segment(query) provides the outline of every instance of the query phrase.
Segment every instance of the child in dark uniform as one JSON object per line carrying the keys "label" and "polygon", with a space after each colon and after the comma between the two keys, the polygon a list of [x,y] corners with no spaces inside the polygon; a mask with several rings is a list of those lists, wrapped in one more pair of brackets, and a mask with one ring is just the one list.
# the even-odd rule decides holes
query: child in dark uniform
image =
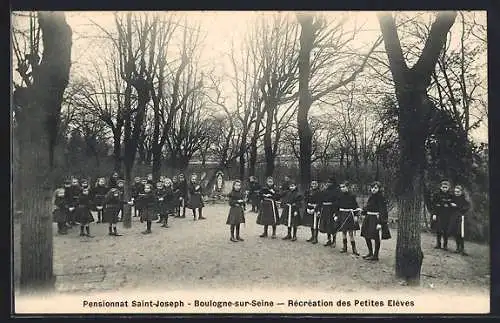
{"label": "child in dark uniform", "polygon": [[467,255],[464,249],[465,221],[465,216],[470,208],[470,204],[467,200],[464,195],[464,190],[462,185],[456,185],[454,189],[454,194],[451,205],[453,214],[452,220],[450,222],[450,233],[455,237],[456,241],[456,253],[459,253],[463,255]]}
{"label": "child in dark uniform", "polygon": [[319,213],[321,202],[321,192],[317,181],[312,181],[310,186],[310,190],[306,194],[305,202],[306,204],[306,211],[302,220],[302,225],[307,226],[311,228],[311,238],[305,241],[315,244],[319,243],[318,242],[318,234],[320,218],[319,217]]}
{"label": "child in dark uniform", "polygon": [[165,213],[167,217],[170,216],[175,216],[177,211],[176,208],[178,204],[178,198],[173,189],[173,184],[171,179],[167,178],[165,180]]}
{"label": "child in dark uniform", "polygon": [[259,210],[259,196],[260,186],[258,182],[257,181],[255,176],[250,176],[249,181],[248,198],[251,203],[252,207],[252,212],[258,212]]}
{"label": "child in dark uniform", "polygon": [[326,188],[320,195],[321,201],[319,231],[327,234],[327,241],[323,246],[330,246],[334,248],[336,247],[336,234],[337,230],[336,223],[334,220],[335,215],[338,210],[338,199],[339,195],[338,188],[335,178],[331,177],[328,181]]}
{"label": "child in dark uniform", "polygon": [[282,197],[282,206],[283,210],[280,219],[280,224],[287,226],[287,234],[282,240],[287,240],[296,241],[297,228],[301,221],[300,215],[300,211],[302,204],[303,197],[298,191],[296,186],[294,182],[289,182],[288,190],[286,194]]}
{"label": "child in dark uniform", "polygon": [[140,191],[141,193],[143,189],[143,185],[141,182],[141,178],[137,176],[134,179],[134,184],[132,187],[132,194],[131,203],[130,204],[134,206],[134,212],[133,216],[136,217],[140,216],[139,215],[139,211],[134,202],[138,198]]}
{"label": "child in dark uniform", "polygon": [[240,224],[245,222],[244,212],[245,208],[245,204],[244,195],[241,190],[241,182],[237,179],[233,184],[232,192],[228,194],[230,208],[228,217],[226,223],[228,225],[230,225],[230,230],[231,236],[230,241],[234,242],[243,241],[245,240],[240,237]]}
{"label": "child in dark uniform", "polygon": [[[432,201],[432,221],[431,225],[436,234],[437,241],[435,249],[442,249],[447,250],[448,246],[448,234],[451,215],[453,211],[451,204],[453,201],[453,196],[450,192],[450,182],[444,179],[440,183],[440,191],[433,196]],[[441,236],[443,239],[443,245],[441,245]]]}
{"label": "child in dark uniform", "polygon": [[146,222],[146,230],[141,233],[146,234],[151,234],[152,221],[156,220],[157,218],[155,211],[156,198],[150,184],[146,184],[144,188],[144,195],[140,196],[138,201],[141,205],[142,209],[141,210],[141,216],[140,221],[141,223]]}
{"label": "child in dark uniform", "polygon": [[109,190],[107,188],[105,184],[105,178],[102,177],[98,179],[97,184],[93,190],[92,189],[91,196],[92,200],[97,212],[97,219],[98,217],[97,223],[101,223],[102,221],[104,210],[105,201],[105,197]]}
{"label": "child in dark uniform", "polygon": [[[124,186],[124,180],[122,179],[118,179],[117,182],[117,189],[119,190],[122,197],[123,198],[125,197]],[[121,222],[123,221],[124,211],[124,204],[122,204],[120,210],[120,215],[118,221]]]}
{"label": "child in dark uniform", "polygon": [[264,226],[264,232],[259,236],[264,238],[268,236],[268,228],[270,224],[272,227],[272,239],[276,239],[276,226],[279,220],[279,216],[276,201],[279,197],[279,195],[274,185],[274,181],[272,177],[268,177],[266,180],[266,186],[261,189],[260,192],[261,208],[258,214],[257,219],[257,224]]}
{"label": "child in dark uniform", "polygon": [[155,198],[156,196],[155,210],[156,216],[159,217],[159,222],[162,223],[162,227],[168,227],[168,217],[166,213],[166,191],[164,187],[163,182],[159,181],[156,185],[156,189],[154,192]]}
{"label": "child in dark uniform", "polygon": [[117,188],[117,184],[119,179],[119,175],[118,172],[113,172],[109,180],[109,184],[108,187],[109,189],[113,188]]}
{"label": "child in dark uniform", "polygon": [[79,181],[75,176],[71,181],[71,186],[69,189],[70,200],[69,217],[68,221],[71,226],[77,225],[76,224],[76,209],[78,205],[79,198],[81,193],[81,189]]}
{"label": "child in dark uniform", "polygon": [[65,188],[60,188],[55,191],[54,204],[55,208],[53,211],[53,222],[57,223],[58,230],[58,234],[64,235],[67,234],[66,220],[67,216],[68,208],[67,202],[65,196]]}
{"label": "child in dark uniform", "polygon": [[192,209],[194,220],[196,220],[196,210],[198,210],[198,219],[200,220],[207,219],[202,216],[202,211],[204,204],[202,197],[203,191],[202,193],[202,188],[200,184],[198,184],[197,177],[194,173],[191,177],[191,182],[189,188],[188,208]]}
{"label": "child in dark uniform", "polygon": [[342,232],[343,242],[343,248],[341,249],[341,253],[347,253],[347,234],[349,237],[352,248],[352,253],[357,256],[359,256],[356,247],[354,236],[354,232],[360,229],[358,218],[358,214],[360,210],[355,195],[349,192],[349,183],[345,180],[340,186],[341,195],[339,195],[338,206],[338,214],[333,218],[337,224],[337,230]]}
{"label": "child in dark uniform", "polygon": [[[365,259],[374,261],[378,261],[378,259],[381,242],[380,232],[382,232],[382,239],[384,240],[392,238],[388,227],[388,217],[387,204],[382,192],[382,187],[380,182],[377,181],[372,183],[370,188],[371,194],[365,207],[362,212],[365,216],[362,225],[361,232],[361,236],[365,238],[368,249],[368,254],[362,257]],[[371,239],[375,241],[375,251],[374,253]]]}
{"label": "child in dark uniform", "polygon": [[105,207],[103,215],[103,222],[109,224],[109,235],[116,236],[121,236],[121,234],[118,234],[117,229],[118,215],[122,206],[123,202],[123,198],[120,192],[117,188],[111,188],[105,197]]}
{"label": "child in dark uniform", "polygon": [[88,188],[84,188],[80,196],[78,206],[76,212],[76,221],[80,223],[80,236],[94,237],[90,235],[90,230],[89,223],[94,222],[94,219],[91,213],[91,200]]}
{"label": "child in dark uniform", "polygon": [[179,209],[178,216],[176,217],[185,218],[188,196],[188,185],[185,179],[185,178],[184,174],[180,174],[178,178],[178,186],[177,186],[179,197]]}

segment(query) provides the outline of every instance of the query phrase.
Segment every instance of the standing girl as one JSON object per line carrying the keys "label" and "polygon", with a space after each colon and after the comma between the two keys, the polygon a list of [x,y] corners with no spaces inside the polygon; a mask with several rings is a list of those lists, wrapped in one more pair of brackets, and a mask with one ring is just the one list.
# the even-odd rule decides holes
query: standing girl
{"label": "standing girl", "polygon": [[66,220],[67,216],[67,212],[68,205],[65,196],[65,188],[60,188],[55,191],[54,204],[55,208],[53,211],[53,222],[57,223],[58,230],[58,234],[64,235],[67,234]]}
{"label": "standing girl", "polygon": [[[370,186],[371,194],[363,211],[365,217],[362,224],[361,232],[361,236],[365,238],[368,249],[368,254],[363,257],[364,259],[378,261],[378,259],[381,242],[380,232],[382,232],[382,239],[384,240],[392,238],[388,227],[388,214],[386,201],[383,195],[381,183],[375,180]],[[372,240],[375,240],[375,251],[373,252]]]}
{"label": "standing girl", "polygon": [[[436,233],[436,243],[435,249],[442,249],[447,250],[448,246],[448,234],[450,222],[451,215],[453,211],[451,204],[453,201],[453,196],[450,192],[450,182],[444,178],[440,183],[440,188],[439,192],[434,195],[432,201],[432,222],[431,227]],[[441,236],[443,239],[443,245],[441,245]]]}
{"label": "standing girl", "polygon": [[108,191],[105,184],[105,178],[101,177],[102,178],[99,178],[96,185],[92,191],[91,192],[91,197],[96,209],[98,218],[97,223],[101,223],[102,221],[104,209],[105,201],[105,197]]}
{"label": "standing girl", "polygon": [[134,206],[134,212],[133,216],[136,217],[140,216],[139,215],[139,211],[135,203],[134,202],[138,197],[140,193],[143,189],[143,187],[140,176],[139,178],[137,175],[134,179],[134,184],[132,187],[132,195],[131,202],[130,204]]}
{"label": "standing girl", "polygon": [[155,197],[150,184],[146,184],[144,188],[144,194],[140,196],[138,202],[142,205],[140,222],[143,223],[145,220],[147,225],[146,230],[141,233],[148,234],[152,233],[151,229],[152,225],[152,221],[158,218],[155,214],[156,197]]}
{"label": "standing girl", "polygon": [[76,221],[80,223],[80,236],[84,236],[91,237],[89,224],[95,221],[91,213],[91,200],[88,188],[84,188],[80,196],[76,213]]}
{"label": "standing girl", "polygon": [[178,217],[183,218],[185,218],[187,199],[188,201],[188,187],[184,174],[180,174],[178,178],[179,206],[179,210]]}
{"label": "standing girl", "polygon": [[453,212],[453,217],[451,222],[450,220],[450,233],[455,237],[456,241],[456,253],[459,253],[463,255],[467,255],[464,249],[465,217],[470,207],[469,201],[465,198],[464,194],[464,190],[462,185],[456,185],[454,189],[454,194],[453,199],[451,204]]}
{"label": "standing girl", "polygon": [[282,205],[283,211],[280,220],[280,224],[287,226],[287,234],[282,240],[287,240],[296,241],[297,228],[301,221],[300,216],[300,212],[303,196],[298,192],[296,184],[290,181],[288,186],[288,190],[282,199]]}
{"label": "standing girl", "polygon": [[228,194],[230,208],[228,217],[226,223],[228,225],[230,225],[230,230],[231,236],[230,241],[234,242],[243,241],[245,240],[240,237],[240,224],[245,222],[244,212],[245,208],[245,204],[244,195],[241,189],[241,181],[237,180],[233,182],[233,186],[232,191]]}
{"label": "standing girl", "polygon": [[194,220],[196,220],[196,210],[198,210],[198,220],[207,219],[202,216],[202,211],[204,204],[202,197],[202,193],[203,194],[201,185],[198,183],[196,174],[192,174],[191,181],[189,186],[188,203],[188,208],[192,209]]}
{"label": "standing girl", "polygon": [[310,185],[310,190],[306,194],[305,203],[306,201],[306,212],[302,220],[302,225],[307,226],[311,228],[311,238],[305,241],[315,244],[319,243],[318,242],[318,234],[320,218],[319,219],[319,214],[321,199],[321,192],[319,189],[318,181],[313,180]]}
{"label": "standing girl", "polygon": [[277,198],[279,198],[278,192],[276,190],[274,185],[274,181],[272,177],[268,177],[266,180],[266,186],[261,189],[260,192],[261,208],[258,214],[257,219],[257,224],[264,226],[264,232],[259,237],[268,237],[268,228],[270,224],[272,227],[272,239],[276,239],[276,226],[279,220],[278,210],[276,202]]}
{"label": "standing girl", "polygon": [[154,193],[154,194],[156,198],[155,209],[155,213],[158,218],[159,216],[159,222],[162,223],[162,227],[168,227],[168,216],[166,213],[166,192],[164,187],[163,182],[159,181],[156,185],[156,189]]}
{"label": "standing girl", "polygon": [[178,204],[178,198],[174,191],[173,187],[173,183],[171,179],[167,178],[165,180],[165,202],[166,200],[165,207],[166,208],[165,212],[167,216],[175,216],[177,211],[176,208]]}
{"label": "standing girl", "polygon": [[354,236],[354,232],[360,229],[358,221],[358,214],[360,210],[356,199],[355,195],[349,192],[349,183],[345,181],[341,183],[340,188],[341,194],[339,195],[338,206],[338,216],[335,216],[334,219],[337,223],[337,231],[342,231],[343,243],[343,248],[341,249],[341,253],[347,253],[347,236],[348,234],[351,243],[353,255],[359,256],[359,253],[357,251]]}
{"label": "standing girl", "polygon": [[335,178],[331,177],[328,182],[325,190],[321,194],[321,209],[320,216],[319,231],[327,234],[327,241],[323,246],[332,246],[334,249],[336,246],[336,235],[337,229],[336,224],[334,220],[335,215],[338,210],[338,199],[339,195],[338,188]]}
{"label": "standing girl", "polygon": [[123,203],[123,198],[120,192],[117,188],[111,188],[105,197],[105,206],[103,216],[103,222],[109,224],[109,235],[116,236],[121,236],[121,234],[118,234],[117,229],[118,216]]}

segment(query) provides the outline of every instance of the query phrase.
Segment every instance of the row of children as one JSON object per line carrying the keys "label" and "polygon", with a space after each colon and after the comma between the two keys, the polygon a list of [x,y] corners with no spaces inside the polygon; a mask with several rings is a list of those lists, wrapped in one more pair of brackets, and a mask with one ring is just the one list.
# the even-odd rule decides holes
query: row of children
{"label": "row of children", "polygon": [[[382,191],[382,186],[380,182],[373,182],[370,186],[371,194],[365,206],[360,208],[353,193],[349,191],[349,184],[346,180],[337,186],[334,178],[330,178],[324,190],[320,190],[317,181],[313,181],[305,195],[300,194],[295,184],[287,177],[279,190],[275,187],[273,177],[267,178],[265,187],[260,187],[253,176],[249,184],[248,198],[252,205],[252,210],[258,212],[257,223],[264,226],[264,232],[259,236],[268,237],[268,227],[272,226],[272,238],[276,238],[276,225],[283,225],[287,226],[287,234],[283,240],[297,241],[297,230],[298,226],[310,227],[312,237],[306,241],[318,244],[318,232],[326,233],[327,239],[325,246],[336,247],[336,233],[342,232],[343,247],[340,252],[346,253],[349,238],[354,256],[358,254],[354,237],[354,232],[361,230],[361,236],[365,238],[368,252],[363,258],[378,261],[381,240],[390,239],[391,235],[388,226],[388,216],[387,203]],[[433,219],[438,235],[438,248],[442,247],[440,243],[441,235],[444,240],[444,248],[447,248],[447,235],[454,235],[457,240],[457,252],[465,254],[463,244],[463,233],[464,215],[468,208],[468,203],[464,197],[462,186],[456,185],[454,197],[449,192],[449,181],[442,181],[441,191],[434,196],[432,202]],[[230,211],[227,220],[227,224],[231,225],[231,241],[241,241],[239,234],[239,224],[245,221],[243,214],[244,204],[241,192],[241,184],[238,180],[233,186],[233,190],[229,196]],[[278,211],[278,203],[282,209],[281,216]],[[364,217],[360,227],[360,217]],[[372,239],[376,243],[373,249]]]}
{"label": "row of children", "polygon": [[154,187],[151,173],[145,178],[135,177],[132,189],[131,199],[126,201],[124,197],[124,181],[120,179],[118,173],[114,172],[108,182],[104,177],[99,178],[94,187],[89,187],[89,181],[85,179],[79,180],[75,178],[65,181],[64,186],[55,190],[53,220],[58,224],[58,234],[67,234],[67,229],[78,223],[80,224],[80,235],[91,237],[89,224],[95,221],[91,211],[95,211],[97,215],[97,223],[104,222],[109,224],[109,235],[119,236],[116,225],[121,220],[119,216],[123,213],[123,204],[128,204],[134,207],[134,216],[139,217],[141,222],[146,222],[146,230],[142,233],[147,234],[151,233],[152,222],[158,218],[163,227],[168,227],[168,217],[173,216],[181,218],[185,217],[186,208],[192,208],[194,217],[196,221],[196,210],[198,210],[198,219],[205,219],[202,215],[203,202],[201,185],[197,184],[197,174],[192,174],[190,184],[186,182],[183,174],[174,180],[162,176]]}

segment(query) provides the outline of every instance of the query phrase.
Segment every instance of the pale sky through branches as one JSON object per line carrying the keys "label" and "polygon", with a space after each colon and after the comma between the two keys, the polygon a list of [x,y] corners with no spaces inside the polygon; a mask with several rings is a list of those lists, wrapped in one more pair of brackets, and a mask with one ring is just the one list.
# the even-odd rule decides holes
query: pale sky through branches
{"label": "pale sky through branches", "polygon": [[[203,36],[199,62],[200,68],[208,73],[214,73],[224,80],[226,73],[231,73],[232,67],[228,56],[233,44],[237,53],[242,50],[237,48],[242,45],[242,41],[253,24],[254,19],[260,15],[270,15],[276,12],[203,11],[181,11],[175,13],[182,19],[186,18],[190,25],[194,22],[199,23]],[[72,68],[72,76],[86,76],[89,70],[94,69],[103,56],[112,50],[110,44],[101,28],[111,32],[115,30],[114,12],[84,11],[76,12],[66,12],[68,25],[73,29]],[[361,54],[366,53],[380,35],[380,31],[375,12],[349,12],[349,14],[356,18],[351,20],[362,26],[362,31],[356,35],[355,43],[357,48],[353,49]],[[487,142],[487,120],[486,117],[480,128],[473,132],[473,138],[479,141]],[[486,26],[486,12],[474,12],[480,22]],[[325,17],[333,17],[346,12],[325,12]],[[459,45],[458,38],[451,37],[451,47]],[[487,81],[487,76],[486,64],[484,64],[484,83]],[[314,114],[321,114],[321,106],[315,108]],[[19,76],[14,72],[14,81],[19,80]],[[229,90],[225,95],[231,100]],[[461,28],[456,22],[453,28]],[[291,13],[290,18],[295,20],[295,15]],[[14,25],[22,23],[14,20]],[[484,63],[486,62],[486,50],[484,56]],[[378,48],[383,51],[383,45]],[[416,17],[421,13],[415,13]],[[350,28],[347,24],[345,28]]]}

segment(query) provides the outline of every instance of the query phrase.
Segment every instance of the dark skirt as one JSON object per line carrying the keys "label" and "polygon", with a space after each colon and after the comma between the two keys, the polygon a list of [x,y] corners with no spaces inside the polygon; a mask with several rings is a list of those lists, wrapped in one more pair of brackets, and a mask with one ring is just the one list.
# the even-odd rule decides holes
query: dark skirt
{"label": "dark skirt", "polygon": [[437,216],[436,220],[431,222],[431,228],[434,233],[447,234],[449,235],[455,233],[452,231],[454,226],[450,224],[456,220],[454,219],[452,220],[451,214],[447,213],[443,213],[445,214],[437,215]]}
{"label": "dark skirt", "polygon": [[155,213],[154,207],[146,207],[141,210],[141,220],[144,221],[154,221],[158,220],[158,215],[159,214]]}
{"label": "dark skirt", "polygon": [[67,220],[67,214],[65,210],[63,209],[58,208],[53,211],[53,222],[57,223],[66,222]]}
{"label": "dark skirt", "polygon": [[380,236],[379,230],[376,229],[377,225],[379,222],[376,215],[366,215],[363,221],[361,229],[361,236],[366,238],[369,239],[375,239]]}
{"label": "dark skirt", "polygon": [[78,207],[76,210],[76,222],[80,223],[81,225],[85,225],[87,224],[95,221],[94,218],[91,213],[89,207]]}
{"label": "dark skirt", "polygon": [[[317,218],[316,221],[319,222],[319,217],[318,214],[316,214],[315,210],[316,209],[311,206],[308,206],[305,210],[303,215],[301,219],[301,224],[302,226],[313,227],[315,217]],[[316,225],[317,227],[319,223]]]}
{"label": "dark skirt", "polygon": [[121,209],[120,206],[107,206],[104,210],[102,218],[102,222],[107,223],[112,223],[114,224],[118,222],[118,216]]}
{"label": "dark skirt", "polygon": [[319,231],[323,233],[332,234],[334,234],[337,230],[336,224],[334,220],[334,212],[333,205],[323,205],[321,209],[320,221],[319,226]]}
{"label": "dark skirt", "polygon": [[231,206],[229,212],[226,223],[228,225],[237,225],[243,223],[245,223],[245,219],[244,212],[243,208],[239,206]]}
{"label": "dark skirt", "polygon": [[200,194],[194,194],[190,196],[187,206],[190,209],[204,208],[204,203]]}
{"label": "dark skirt", "polygon": [[356,217],[356,213],[340,211],[338,212],[337,227],[337,231],[342,232],[353,231],[360,230],[359,222],[353,220],[355,215]]}
{"label": "dark skirt", "polygon": [[94,197],[93,201],[91,201],[91,210],[93,211],[97,211],[97,206],[104,206],[104,203],[105,197],[100,195],[98,195]]}
{"label": "dark skirt", "polygon": [[278,223],[279,219],[279,214],[276,202],[270,200],[264,199],[261,204],[261,206],[256,220],[257,224],[262,225],[275,225]]}
{"label": "dark skirt", "polygon": [[[289,213],[291,212],[290,223],[290,227],[294,227],[300,225],[301,222],[299,210],[295,207],[291,207],[291,209],[288,205],[284,204],[283,203],[283,208],[280,219],[279,220],[279,224],[283,225],[288,226],[289,217]],[[297,212],[297,215],[294,214]]]}

